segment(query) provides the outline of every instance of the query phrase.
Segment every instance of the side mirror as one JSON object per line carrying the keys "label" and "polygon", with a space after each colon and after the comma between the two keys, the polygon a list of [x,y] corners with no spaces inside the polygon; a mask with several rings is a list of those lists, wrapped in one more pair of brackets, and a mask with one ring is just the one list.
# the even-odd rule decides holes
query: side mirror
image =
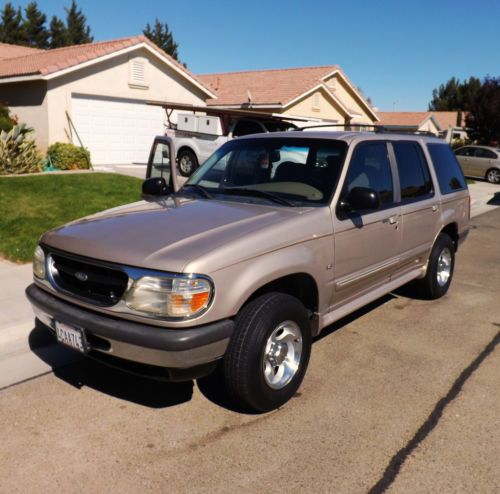
{"label": "side mirror", "polygon": [[341,203],[342,207],[346,212],[365,211],[372,211],[380,209],[380,200],[378,192],[370,188],[360,187],[354,187],[344,198]]}
{"label": "side mirror", "polygon": [[145,180],[142,185],[142,194],[143,198],[162,196],[168,195],[172,192],[167,184],[166,180],[162,177],[153,177]]}

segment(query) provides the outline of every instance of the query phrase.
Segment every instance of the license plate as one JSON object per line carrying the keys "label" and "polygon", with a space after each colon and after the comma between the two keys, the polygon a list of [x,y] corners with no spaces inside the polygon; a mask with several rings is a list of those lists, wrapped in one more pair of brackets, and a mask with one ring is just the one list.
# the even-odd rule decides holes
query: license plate
{"label": "license plate", "polygon": [[62,344],[72,348],[80,352],[85,353],[87,352],[87,347],[85,337],[83,332],[81,329],[73,327],[63,323],[55,321],[55,325],[57,341]]}

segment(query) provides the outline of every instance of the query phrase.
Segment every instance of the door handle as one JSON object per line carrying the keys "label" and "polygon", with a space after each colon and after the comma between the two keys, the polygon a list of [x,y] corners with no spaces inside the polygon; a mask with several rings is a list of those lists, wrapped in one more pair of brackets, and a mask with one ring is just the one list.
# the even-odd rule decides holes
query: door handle
{"label": "door handle", "polygon": [[437,205],[433,205],[432,207],[432,211],[435,212],[438,210],[438,206]]}
{"label": "door handle", "polygon": [[398,221],[397,216],[394,216],[387,218],[383,220],[382,219],[382,223],[387,223],[393,225],[398,223]]}

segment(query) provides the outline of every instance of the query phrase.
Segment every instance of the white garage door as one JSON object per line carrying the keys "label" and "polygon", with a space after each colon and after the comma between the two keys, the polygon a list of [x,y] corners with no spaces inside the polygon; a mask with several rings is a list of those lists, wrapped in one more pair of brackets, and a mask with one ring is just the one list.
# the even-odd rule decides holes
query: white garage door
{"label": "white garage door", "polygon": [[[90,150],[92,163],[101,165],[106,164],[146,163],[154,136],[164,134],[165,112],[161,107],[147,105],[141,102],[126,100],[72,96],[72,117],[73,123],[84,146]],[[79,144],[77,137],[73,134],[73,143]]]}

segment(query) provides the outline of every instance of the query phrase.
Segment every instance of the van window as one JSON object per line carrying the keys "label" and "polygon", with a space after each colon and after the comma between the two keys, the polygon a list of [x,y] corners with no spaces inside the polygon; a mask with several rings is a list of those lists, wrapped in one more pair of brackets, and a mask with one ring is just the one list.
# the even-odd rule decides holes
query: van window
{"label": "van window", "polygon": [[396,158],[399,175],[401,191],[401,200],[410,200],[431,194],[433,187],[425,157],[420,146],[414,142],[403,142],[401,141],[392,143]]}
{"label": "van window", "polygon": [[262,133],[265,131],[262,125],[254,121],[248,120],[240,120],[236,125],[233,131],[233,136],[236,137],[248,135],[253,134]]}
{"label": "van window", "polygon": [[432,159],[439,183],[439,186],[442,194],[447,194],[467,188],[465,179],[459,164],[450,147],[446,144],[438,144],[430,143],[427,146]]}

